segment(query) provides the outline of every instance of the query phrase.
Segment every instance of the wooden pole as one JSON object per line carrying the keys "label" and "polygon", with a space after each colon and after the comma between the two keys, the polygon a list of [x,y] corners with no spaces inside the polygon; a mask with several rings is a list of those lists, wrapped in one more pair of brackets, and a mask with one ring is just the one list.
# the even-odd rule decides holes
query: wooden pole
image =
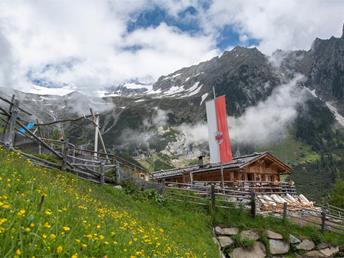
{"label": "wooden pole", "polygon": [[100,182],[101,184],[105,184],[105,175],[104,164],[102,161],[100,164]]}
{"label": "wooden pole", "polygon": [[325,228],[326,224],[325,226],[326,222],[326,214],[324,209],[321,213],[321,231],[325,232],[323,231],[325,231]]}
{"label": "wooden pole", "polygon": [[118,186],[121,182],[120,167],[119,161],[116,161],[116,184],[118,184]]}
{"label": "wooden pole", "polygon": [[222,190],[224,187],[224,170],[222,164],[221,166],[221,184]]}
{"label": "wooden pole", "polygon": [[[39,122],[38,119],[36,119],[37,133],[39,137],[42,137],[42,133],[40,127],[38,126]],[[40,142],[38,144],[38,153],[41,154],[42,154],[42,146]]]}
{"label": "wooden pole", "polygon": [[287,212],[288,206],[287,202],[284,202],[283,209],[283,221],[286,221],[287,217]]}
{"label": "wooden pole", "polygon": [[251,215],[254,219],[256,216],[256,193],[253,191],[251,191]]}
{"label": "wooden pole", "polygon": [[94,154],[95,159],[97,159],[98,145],[99,128],[99,115],[95,115],[94,117],[95,129],[95,133],[94,148],[95,153]]}
{"label": "wooden pole", "polygon": [[65,141],[63,148],[63,158],[61,168],[61,170],[66,170],[67,166],[66,167],[68,160],[67,162],[68,154],[69,146],[68,141]]}
{"label": "wooden pole", "polygon": [[[11,100],[9,109],[9,113],[11,116],[13,106],[14,104],[15,99],[15,95],[13,93]],[[4,133],[7,131],[10,119],[10,116],[9,118],[8,116],[7,121],[5,128]]]}
{"label": "wooden pole", "polygon": [[215,203],[216,205],[215,200],[215,186],[216,185],[212,184],[210,189],[211,191],[210,195],[211,203],[211,209],[213,213],[215,209]]}
{"label": "wooden pole", "polygon": [[13,148],[14,144],[15,134],[16,130],[15,127],[17,120],[18,116],[19,100],[14,100],[13,106],[11,108],[10,117],[7,125],[7,129],[6,132],[4,136],[4,143],[7,148]]}

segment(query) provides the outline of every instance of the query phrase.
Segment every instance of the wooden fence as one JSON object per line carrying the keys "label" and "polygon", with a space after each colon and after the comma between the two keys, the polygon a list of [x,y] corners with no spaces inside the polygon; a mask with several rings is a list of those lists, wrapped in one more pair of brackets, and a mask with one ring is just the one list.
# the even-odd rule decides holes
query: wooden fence
{"label": "wooden fence", "polygon": [[344,210],[331,205],[304,208],[296,210],[293,208],[288,206],[287,202],[283,203],[282,206],[281,212],[263,212],[259,210],[260,205],[258,195],[262,193],[252,191],[240,191],[229,189],[224,189],[214,184],[195,184],[175,183],[167,182],[166,185],[165,197],[172,200],[201,206],[209,208],[211,214],[215,214],[217,209],[227,209],[240,206],[245,208],[250,211],[251,216],[255,218],[258,214],[264,216],[273,216],[281,219],[282,220],[289,220],[301,225],[308,225],[310,224],[318,228],[322,231],[331,231],[339,234],[344,235]]}
{"label": "wooden fence", "polygon": [[[107,153],[101,134],[98,129],[99,136],[103,147],[103,152],[87,150],[69,142],[68,139],[63,141],[41,137],[39,134],[41,127],[47,126],[51,126],[58,123],[73,122],[96,117],[91,109],[91,115],[78,118],[60,120],[47,123],[36,123],[36,130],[27,129],[25,125],[27,121],[28,116],[32,116],[31,112],[20,106],[20,102],[13,95],[11,100],[1,97],[0,98],[4,105],[0,106],[0,127],[0,143],[8,148],[19,152],[25,157],[33,161],[34,163],[47,168],[56,168],[73,173],[80,177],[90,181],[103,184],[107,183],[114,184],[120,184],[122,179],[134,179],[137,181],[144,181],[139,177],[147,172],[140,164],[133,163],[117,155]],[[48,154],[53,156],[54,160],[48,160],[41,154]],[[94,126],[99,127],[99,123]],[[8,105],[7,110],[4,106]],[[29,151],[27,146],[30,146]]]}

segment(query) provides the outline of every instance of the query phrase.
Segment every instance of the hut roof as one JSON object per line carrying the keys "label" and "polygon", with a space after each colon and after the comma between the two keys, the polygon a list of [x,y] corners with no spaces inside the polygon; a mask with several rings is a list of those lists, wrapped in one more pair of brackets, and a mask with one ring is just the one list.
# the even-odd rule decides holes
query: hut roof
{"label": "hut roof", "polygon": [[209,172],[221,169],[221,167],[224,169],[229,169],[231,170],[240,169],[249,165],[260,159],[268,159],[272,162],[276,164],[280,169],[281,173],[287,173],[291,171],[291,168],[286,164],[281,161],[270,153],[266,152],[258,153],[256,152],[252,154],[236,157],[229,163],[217,164],[207,164],[201,167],[198,165],[188,167],[172,169],[166,170],[156,171],[151,174],[152,179],[162,179],[176,176],[180,176],[186,173],[192,172],[193,173]]}

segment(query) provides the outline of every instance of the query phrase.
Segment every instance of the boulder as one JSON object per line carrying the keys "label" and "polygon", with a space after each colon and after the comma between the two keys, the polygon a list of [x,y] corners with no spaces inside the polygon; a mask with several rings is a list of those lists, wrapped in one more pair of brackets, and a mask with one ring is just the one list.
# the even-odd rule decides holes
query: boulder
{"label": "boulder", "polygon": [[313,241],[306,239],[304,240],[300,243],[296,245],[296,249],[301,250],[309,251],[315,248],[315,245]]}
{"label": "boulder", "polygon": [[274,232],[270,230],[266,230],[265,232],[268,238],[271,239],[282,240],[283,238],[283,236],[281,234]]}
{"label": "boulder", "polygon": [[330,247],[329,244],[325,243],[321,243],[317,245],[317,248],[318,250],[323,249]]}
{"label": "boulder", "polygon": [[227,236],[219,236],[218,239],[219,243],[221,248],[225,248],[233,244],[234,241],[229,237]]}
{"label": "boulder", "polygon": [[230,236],[235,235],[239,233],[239,228],[231,227],[233,228],[222,228],[222,233],[223,235],[227,235]]}
{"label": "boulder", "polygon": [[230,257],[233,258],[264,258],[266,255],[266,250],[264,245],[260,242],[255,242],[252,248],[250,249],[246,249],[239,247],[241,248],[236,248],[231,252]]}
{"label": "boulder", "polygon": [[295,235],[290,234],[289,237],[289,242],[292,244],[297,244],[301,243],[301,240],[294,236]]}
{"label": "boulder", "polygon": [[251,230],[245,230],[241,232],[240,235],[241,237],[249,240],[253,240],[255,241],[259,239],[259,235],[258,232]]}
{"label": "boulder", "polygon": [[222,235],[223,232],[221,227],[217,226],[214,228],[214,230],[216,235]]}
{"label": "boulder", "polygon": [[312,250],[314,251],[310,251],[304,254],[305,257],[310,257],[314,258],[321,257],[327,257],[325,256],[321,253],[321,252],[317,250]]}
{"label": "boulder", "polygon": [[339,252],[339,248],[337,247],[330,247],[323,249],[319,250],[321,254],[322,253],[324,256],[325,257],[331,257],[338,253]]}
{"label": "boulder", "polygon": [[280,240],[270,239],[269,241],[270,253],[273,255],[280,254],[284,254],[289,252],[289,249],[290,247],[288,242]]}

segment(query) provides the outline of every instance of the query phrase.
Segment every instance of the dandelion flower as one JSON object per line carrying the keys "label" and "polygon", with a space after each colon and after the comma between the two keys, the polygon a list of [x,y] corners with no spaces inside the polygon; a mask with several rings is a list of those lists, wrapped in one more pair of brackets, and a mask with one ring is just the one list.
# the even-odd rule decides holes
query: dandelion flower
{"label": "dandelion flower", "polygon": [[50,238],[51,240],[55,240],[56,239],[56,235],[54,234],[50,234]]}
{"label": "dandelion flower", "polygon": [[63,252],[63,247],[61,245],[57,247],[56,251],[59,255],[60,254]]}
{"label": "dandelion flower", "polygon": [[16,250],[16,255],[18,255],[18,256],[22,254],[21,250],[19,249]]}
{"label": "dandelion flower", "polygon": [[51,228],[51,226],[47,221],[44,225],[45,228]]}
{"label": "dandelion flower", "polygon": [[25,209],[21,209],[17,214],[18,216],[23,217],[25,216],[26,210]]}
{"label": "dandelion flower", "polygon": [[66,232],[70,231],[70,227],[66,226],[65,227],[64,225],[63,230]]}

